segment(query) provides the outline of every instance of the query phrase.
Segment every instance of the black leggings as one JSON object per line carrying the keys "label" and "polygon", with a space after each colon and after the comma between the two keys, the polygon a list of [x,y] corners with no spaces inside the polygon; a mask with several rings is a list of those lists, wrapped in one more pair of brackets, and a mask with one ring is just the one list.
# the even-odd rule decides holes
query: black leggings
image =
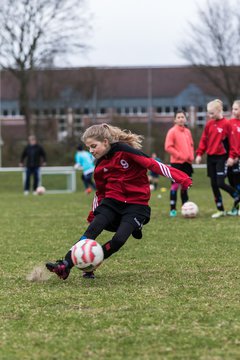
{"label": "black leggings", "polygon": [[[134,230],[135,228],[133,225],[127,222],[120,222],[119,226],[115,234],[112,239],[107,242],[102,246],[104,254],[104,260],[110,256],[117,251],[123,246]],[[97,214],[93,220],[84,234],[87,238],[94,239],[101,234],[101,232],[105,229],[114,221],[115,217],[114,215],[106,217],[102,214]]]}

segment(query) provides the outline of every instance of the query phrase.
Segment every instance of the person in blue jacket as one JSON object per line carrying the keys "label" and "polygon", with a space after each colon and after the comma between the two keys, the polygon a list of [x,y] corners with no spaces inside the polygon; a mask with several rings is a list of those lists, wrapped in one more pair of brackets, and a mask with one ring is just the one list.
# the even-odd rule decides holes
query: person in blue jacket
{"label": "person in blue jacket", "polygon": [[94,159],[93,155],[89,152],[85,150],[84,150],[82,145],[78,145],[76,154],[75,155],[75,169],[81,169],[82,171],[82,180],[84,185],[85,191],[87,194],[91,193],[92,189],[96,189],[94,181],[92,179],[93,174],[95,166],[94,163]]}

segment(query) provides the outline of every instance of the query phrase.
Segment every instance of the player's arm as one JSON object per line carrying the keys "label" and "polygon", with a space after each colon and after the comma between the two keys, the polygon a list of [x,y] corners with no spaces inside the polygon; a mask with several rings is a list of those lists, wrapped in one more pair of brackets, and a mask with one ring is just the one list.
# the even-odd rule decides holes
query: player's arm
{"label": "player's arm", "polygon": [[229,146],[229,156],[227,162],[228,166],[232,166],[234,163],[234,159],[236,159],[237,158],[239,154],[239,150],[237,144],[237,139],[236,135],[233,130],[231,125],[230,120],[227,124],[227,134],[229,141],[228,140]]}
{"label": "player's arm", "polygon": [[27,146],[23,151],[21,155],[20,162],[19,161],[19,166],[21,166],[22,168],[25,159],[27,156]]}
{"label": "player's arm", "polygon": [[179,154],[175,147],[174,135],[172,131],[170,130],[167,134],[165,141],[165,151],[176,158],[179,158]]}
{"label": "player's arm", "polygon": [[100,205],[101,202],[104,198],[105,197],[104,194],[98,191],[97,190],[93,199],[92,205],[92,209],[90,211],[88,215],[87,220],[90,224],[94,218],[94,212],[98,205]]}
{"label": "player's arm", "polygon": [[203,132],[200,140],[199,145],[196,151],[197,156],[202,156],[205,152],[207,148],[208,134],[208,122]]}
{"label": "player's arm", "polygon": [[136,151],[136,153],[129,153],[128,155],[137,163],[145,168],[146,168],[158,174],[168,178],[182,185],[183,189],[187,189],[192,185],[192,181],[190,177],[185,173],[181,171],[157,161],[154,159],[149,157],[141,152],[140,151],[138,155]]}

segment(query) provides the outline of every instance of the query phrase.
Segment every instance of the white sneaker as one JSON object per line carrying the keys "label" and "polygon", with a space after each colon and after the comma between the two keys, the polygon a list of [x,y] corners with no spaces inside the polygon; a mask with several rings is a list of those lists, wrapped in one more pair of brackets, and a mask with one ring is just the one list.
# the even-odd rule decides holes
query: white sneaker
{"label": "white sneaker", "polygon": [[24,191],[24,195],[26,196],[29,195],[29,191]]}
{"label": "white sneaker", "polygon": [[224,211],[218,211],[211,216],[213,218],[219,218],[225,216],[226,216],[226,212]]}
{"label": "white sneaker", "polygon": [[227,211],[227,215],[232,216],[237,216],[239,211],[237,210],[239,209],[234,208],[230,211]]}

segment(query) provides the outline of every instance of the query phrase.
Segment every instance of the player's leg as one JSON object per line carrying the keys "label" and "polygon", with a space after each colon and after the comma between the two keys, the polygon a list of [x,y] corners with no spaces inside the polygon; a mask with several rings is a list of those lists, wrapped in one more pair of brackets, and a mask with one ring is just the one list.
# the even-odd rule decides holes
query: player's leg
{"label": "player's leg", "polygon": [[222,198],[220,190],[217,183],[217,170],[216,168],[217,160],[216,156],[212,155],[214,156],[208,156],[207,159],[207,175],[210,179],[211,186],[214,197],[214,200],[218,211],[216,213],[212,214],[212,218],[218,218],[225,215],[224,207]]}
{"label": "player's leg", "polygon": [[33,191],[35,192],[39,184],[39,167],[34,167],[33,170],[33,176],[34,180],[33,187]]}
{"label": "player's leg", "polygon": [[186,190],[181,189],[181,197],[182,205],[188,201],[189,199],[188,195],[188,191]]}
{"label": "player's leg", "polygon": [[237,213],[237,207],[240,201],[240,195],[236,189],[230,185],[226,184],[225,182],[225,178],[227,174],[227,170],[225,160],[226,160],[224,157],[220,157],[216,164],[216,169],[217,185],[218,187],[228,193],[234,200],[234,202],[232,210],[233,212],[236,211]]}
{"label": "player's leg", "polygon": [[26,194],[26,196],[29,192],[30,188],[30,184],[31,170],[30,168],[26,168],[25,173],[25,179],[24,190],[24,194]]}
{"label": "player's leg", "polygon": [[84,174],[82,174],[81,177],[85,190],[87,190],[88,186],[88,184],[86,178]]}
{"label": "player's leg", "polygon": [[171,184],[170,193],[170,215],[171,217],[175,217],[177,214],[176,208],[177,198],[177,193],[179,186],[179,184],[177,183],[173,183]]}
{"label": "player's leg", "polygon": [[94,181],[93,182],[92,177],[93,173],[89,173],[87,176],[88,186],[89,187],[95,190],[96,188]]}
{"label": "player's leg", "polygon": [[[109,224],[114,219],[115,215],[115,213],[111,211],[111,209],[107,210],[106,208],[105,210],[105,214],[99,213],[94,217],[93,221],[92,221],[83,235],[75,244],[79,241],[89,238],[94,240]],[[65,256],[63,260],[58,260],[55,262],[50,262],[46,263],[46,267],[50,272],[54,272],[60,278],[64,280],[68,277],[73,266],[74,266],[71,255],[71,249],[70,249]]]}
{"label": "player's leg", "polygon": [[[238,198],[240,195],[240,162],[239,162],[236,164],[228,170],[228,175],[231,174],[229,180],[229,175],[228,178],[230,183],[232,187],[234,187],[238,194]],[[232,210],[227,212],[227,214],[233,216],[240,215],[239,208],[239,201],[236,201],[235,206],[233,206]],[[230,181],[231,179],[231,183]]]}
{"label": "player's leg", "polygon": [[111,240],[108,241],[102,246],[104,254],[104,260],[111,256],[112,254],[116,252],[124,245],[127,240],[131,235],[135,228],[135,226],[127,222],[121,222],[119,227],[117,231]]}

